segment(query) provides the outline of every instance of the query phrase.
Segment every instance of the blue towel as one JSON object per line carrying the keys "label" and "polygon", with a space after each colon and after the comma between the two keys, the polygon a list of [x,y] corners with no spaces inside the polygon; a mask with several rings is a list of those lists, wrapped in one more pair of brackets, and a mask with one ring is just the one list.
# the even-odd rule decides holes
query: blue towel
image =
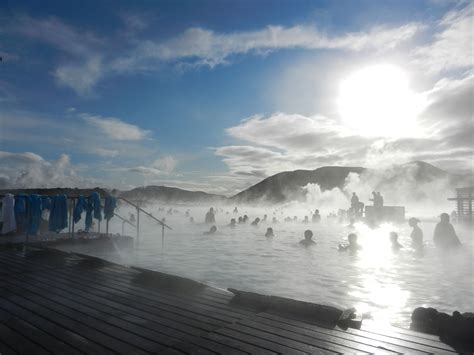
{"label": "blue towel", "polygon": [[99,220],[100,221],[102,220],[101,209],[101,205],[100,196],[97,192],[93,192],[89,197],[90,201],[91,199],[93,204],[94,218]]}
{"label": "blue towel", "polygon": [[77,223],[81,218],[81,216],[84,210],[86,210],[86,200],[84,196],[80,195],[77,200],[76,203],[73,214],[74,223]]}
{"label": "blue towel", "polygon": [[51,210],[51,198],[47,196],[42,196],[41,199],[41,209],[44,210],[46,209]]}
{"label": "blue towel", "polygon": [[94,206],[93,197],[92,199],[90,195],[87,199],[85,206],[86,213],[85,224],[85,229],[87,233],[90,229],[92,225],[93,219],[93,214]]}
{"label": "blue towel", "polygon": [[38,231],[41,219],[42,210],[41,207],[41,196],[34,194],[27,197],[27,226],[28,234],[32,235],[36,235]]}
{"label": "blue towel", "polygon": [[107,196],[105,200],[104,209],[104,216],[107,221],[109,221],[114,215],[114,211],[117,205],[116,200],[116,198],[112,196]]}
{"label": "blue towel", "polygon": [[68,221],[67,223],[68,216],[68,212],[67,199],[65,195],[57,195],[52,198],[52,200],[49,221],[49,230],[54,231],[59,233],[60,231],[68,226]]}
{"label": "blue towel", "polygon": [[27,200],[27,196],[25,195],[19,195],[15,196],[15,203],[14,208],[15,218],[17,226],[21,229],[25,226],[26,222]]}

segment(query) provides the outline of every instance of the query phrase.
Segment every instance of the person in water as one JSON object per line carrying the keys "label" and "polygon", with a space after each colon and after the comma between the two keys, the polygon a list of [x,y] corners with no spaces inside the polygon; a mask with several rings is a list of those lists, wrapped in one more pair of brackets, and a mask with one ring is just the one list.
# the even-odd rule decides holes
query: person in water
{"label": "person in water", "polygon": [[249,217],[245,214],[243,217],[243,221],[242,219],[243,223],[246,223],[248,221]]}
{"label": "person in water", "polygon": [[412,243],[412,247],[415,249],[419,249],[423,248],[423,232],[419,226],[417,225],[420,221],[416,218],[412,217],[408,221],[409,226],[412,227],[412,231],[410,235]]}
{"label": "person in water", "polygon": [[397,251],[404,247],[398,242],[398,235],[396,232],[392,231],[391,233],[390,231],[390,237],[391,247],[393,251]]}
{"label": "person in water", "polygon": [[230,222],[229,226],[233,228],[234,227],[236,227],[236,222],[235,218],[232,218]]}
{"label": "person in water", "polygon": [[450,216],[446,213],[442,213],[440,216],[440,222],[436,226],[434,232],[433,240],[436,246],[443,248],[448,248],[455,247],[461,245],[461,243],[458,238],[455,231],[453,226],[450,222]]}
{"label": "person in water", "polygon": [[303,222],[304,223],[306,224],[310,222],[309,221],[308,216],[305,216]]}
{"label": "person in water", "polygon": [[215,223],[215,218],[214,209],[211,207],[207,213],[206,212],[205,219],[205,223],[207,224],[211,224]]}
{"label": "person in water", "polygon": [[268,219],[267,215],[268,214],[264,214],[263,221],[267,221],[267,217]]}
{"label": "person in water", "polygon": [[270,227],[268,227],[266,233],[265,232],[265,237],[269,238],[274,237],[274,233],[272,228]]}
{"label": "person in water", "polygon": [[312,239],[313,235],[313,232],[310,230],[306,230],[304,233],[304,239],[299,242],[299,244],[304,246],[307,247],[316,244]]}
{"label": "person in water", "polygon": [[358,211],[359,207],[359,198],[355,192],[353,192],[351,199],[351,206],[353,211],[356,212]]}
{"label": "person in water", "polygon": [[272,219],[272,223],[278,223],[278,221],[276,217],[273,217]]}
{"label": "person in water", "polygon": [[348,240],[349,244],[347,245],[345,245],[339,244],[338,249],[340,251],[345,251],[356,252],[361,249],[361,247],[357,242],[358,238],[357,234],[353,233],[350,233],[348,236]]}
{"label": "person in water", "polygon": [[315,223],[319,223],[321,220],[321,216],[318,209],[316,209],[312,217],[312,222]]}
{"label": "person in water", "polygon": [[258,226],[259,222],[260,222],[260,218],[257,217],[251,224],[253,226]]}
{"label": "person in water", "polygon": [[239,216],[238,218],[238,222],[239,224],[243,223],[243,220],[242,216]]}
{"label": "person in water", "polygon": [[217,228],[215,225],[211,227],[209,231],[203,233],[203,235],[212,235],[216,233],[217,229]]}

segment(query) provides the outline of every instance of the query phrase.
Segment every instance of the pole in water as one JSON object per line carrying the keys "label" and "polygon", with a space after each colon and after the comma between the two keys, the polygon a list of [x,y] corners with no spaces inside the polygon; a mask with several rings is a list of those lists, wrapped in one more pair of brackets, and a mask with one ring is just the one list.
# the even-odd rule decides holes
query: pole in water
{"label": "pole in water", "polygon": [[161,248],[162,258],[161,258],[163,261],[164,249],[164,225],[162,225],[162,250]]}

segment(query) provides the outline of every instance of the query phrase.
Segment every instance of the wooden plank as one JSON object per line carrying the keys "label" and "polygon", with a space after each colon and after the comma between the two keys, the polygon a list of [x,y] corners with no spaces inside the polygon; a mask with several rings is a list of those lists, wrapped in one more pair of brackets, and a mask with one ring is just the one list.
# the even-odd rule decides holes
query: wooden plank
{"label": "wooden plank", "polygon": [[[391,350],[406,352],[415,352],[428,353],[437,352],[444,353],[444,350],[430,347],[423,344],[412,343],[398,338],[392,338],[374,334],[365,333],[358,330],[349,328],[349,329],[345,331],[336,328],[332,330],[336,332],[342,335],[342,334],[356,336],[358,337],[358,341],[369,344],[374,342],[372,341],[377,341],[383,348]],[[280,321],[286,323],[298,326],[302,328],[311,330],[317,328],[320,332],[320,327],[295,320],[284,318],[266,313],[259,314],[259,316],[270,319],[275,319]]]}
{"label": "wooden plank", "polygon": [[303,328],[296,322],[287,321],[286,318],[277,317],[276,319],[271,319],[264,317],[262,317],[260,313],[255,319],[260,324],[266,324],[299,334],[303,334],[308,336],[313,337],[352,348],[356,348],[366,352],[384,353],[403,352],[404,348],[399,347],[387,348],[387,345],[381,342],[370,340],[372,339],[361,338],[331,329],[318,326],[311,326]]}
{"label": "wooden plank", "polygon": [[200,306],[194,303],[189,302],[185,302],[178,297],[173,298],[164,296],[159,292],[155,292],[152,296],[146,294],[139,288],[133,285],[125,286],[117,286],[111,283],[105,278],[99,278],[89,273],[82,273],[82,276],[72,273],[63,273],[61,269],[58,271],[54,270],[54,277],[69,280],[73,277],[77,283],[87,281],[89,286],[97,290],[101,290],[117,296],[129,297],[133,299],[140,299],[140,303],[155,307],[159,305],[166,305],[167,308],[181,312],[186,311],[188,316],[194,315],[200,317],[201,319],[206,318],[208,323],[215,323],[221,325],[234,321],[236,318],[227,315],[211,307]]}
{"label": "wooden plank", "polygon": [[356,351],[359,352],[372,353],[376,352],[382,354],[391,353],[380,348],[369,346],[365,344],[335,337],[328,334],[313,332],[289,326],[287,327],[281,327],[281,325],[275,322],[269,322],[264,319],[256,318],[253,320],[245,320],[237,323],[245,326],[270,333],[293,340],[312,345],[324,349],[344,353]]}
{"label": "wooden plank", "polygon": [[35,314],[22,307],[20,307],[4,298],[0,298],[0,311],[9,312],[16,317],[22,319],[39,328],[51,335],[69,344],[83,353],[89,352],[107,354],[107,350],[104,348],[69,330]]}
{"label": "wooden plank", "polygon": [[238,323],[227,326],[226,329],[230,329],[248,335],[254,336],[292,349],[307,353],[316,354],[335,353],[339,353],[341,349],[328,348],[330,347],[322,348],[311,343],[311,339],[307,337],[301,336],[296,341],[287,337],[282,333],[276,334],[268,327],[262,326],[262,329],[253,328]]}
{"label": "wooden plank", "polygon": [[9,314],[4,313],[0,313],[1,321],[2,323],[18,333],[21,334],[50,352],[54,354],[62,355],[63,354],[68,354],[74,355],[81,353],[77,350],[61,341],[51,336],[40,329],[20,319],[14,317]]}
{"label": "wooden plank", "polygon": [[228,323],[218,321],[174,307],[169,307],[165,304],[157,302],[145,301],[138,296],[132,296],[125,293],[123,294],[116,292],[107,292],[109,289],[104,290],[95,288],[95,284],[91,285],[84,282],[72,281],[68,279],[62,279],[56,276],[43,275],[45,276],[34,275],[36,278],[44,282],[55,282],[62,285],[78,290],[83,290],[89,294],[101,297],[105,300],[110,299],[119,304],[153,315],[157,315],[161,318],[178,321],[203,330],[210,330]]}
{"label": "wooden plank", "polygon": [[34,343],[24,336],[13,330],[0,322],[0,340],[10,348],[15,349],[15,352],[22,354],[33,354],[38,355],[51,354],[40,346]]}
{"label": "wooden plank", "polygon": [[[116,319],[110,316],[107,317],[99,312],[78,304],[74,304],[70,302],[61,302],[59,297],[52,298],[51,295],[45,295],[42,291],[33,293],[26,288],[20,288],[21,295],[60,312],[63,314],[83,323],[84,324],[101,331],[123,342],[123,348],[137,353],[144,352],[155,352],[163,348],[163,346],[136,335],[129,329],[125,330],[128,323]],[[6,288],[17,288],[10,283]],[[130,326],[128,328],[134,328]]]}
{"label": "wooden plank", "polygon": [[214,333],[210,333],[204,337],[218,343],[229,345],[242,350],[250,354],[267,355],[273,355],[278,353],[276,353],[266,349],[249,344],[239,340]]}
{"label": "wooden plank", "polygon": [[48,308],[36,299],[33,302],[23,297],[22,296],[22,290],[17,288],[13,289],[12,285],[2,289],[3,294],[8,296],[8,300],[35,313],[48,320],[62,326],[71,331],[76,332],[82,336],[107,348],[115,352],[128,352],[132,354],[143,353],[143,352],[135,348],[104,332],[103,328],[95,329],[89,324],[78,321],[70,315],[65,316],[60,312],[53,308]]}
{"label": "wooden plank", "polygon": [[213,332],[220,335],[238,340],[270,351],[282,354],[295,355],[308,354],[305,352],[287,347],[266,339],[261,338],[250,334],[240,332],[226,327],[227,328],[221,328]]}
{"label": "wooden plank", "polygon": [[[156,326],[142,319],[130,314],[125,314],[121,312],[123,315],[118,314],[117,316],[121,318],[122,322],[130,322],[121,324],[129,331],[133,332],[149,339],[158,341],[167,346],[172,346],[178,341],[186,339],[194,344],[201,344],[205,343],[213,349],[218,348],[222,351],[229,352],[234,352],[234,349],[227,347],[225,348],[218,344],[210,344],[210,342],[204,342],[196,336],[189,336],[188,334],[181,332],[174,332],[168,328],[159,327],[161,330],[165,330],[166,336],[156,332]],[[51,291],[54,292],[54,296],[47,295],[50,299],[56,302],[73,306],[75,305],[78,310],[83,310],[82,304],[80,297],[72,297],[61,290],[51,288]],[[105,312],[109,315],[117,314],[117,312],[114,313],[114,309],[99,303],[88,302],[88,305],[95,305],[95,309]],[[22,285],[26,290],[31,289],[31,285],[29,288],[30,281],[26,280],[29,284],[24,284]],[[46,285],[44,290],[46,290],[52,286]],[[110,316],[106,320],[111,321]],[[120,323],[114,322],[114,324],[119,325]],[[20,284],[22,282],[14,282]],[[140,324],[140,326],[135,325]]]}
{"label": "wooden plank", "polygon": [[1,338],[0,341],[0,354],[3,355],[17,355],[18,353],[14,351],[15,350],[11,348],[6,344],[1,341]]}

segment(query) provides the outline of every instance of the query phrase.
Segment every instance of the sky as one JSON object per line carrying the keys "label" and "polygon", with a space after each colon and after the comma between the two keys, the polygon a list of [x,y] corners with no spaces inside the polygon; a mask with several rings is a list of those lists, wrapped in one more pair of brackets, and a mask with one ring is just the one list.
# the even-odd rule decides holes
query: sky
{"label": "sky", "polygon": [[0,6],[0,187],[104,187],[126,189],[147,185],[164,185],[228,195],[232,195],[273,174],[283,171],[315,168],[331,165],[381,167],[420,159],[453,173],[473,173],[473,62],[474,4],[469,1],[432,0],[310,1],[303,0],[177,1],[16,1],[4,0]]}

